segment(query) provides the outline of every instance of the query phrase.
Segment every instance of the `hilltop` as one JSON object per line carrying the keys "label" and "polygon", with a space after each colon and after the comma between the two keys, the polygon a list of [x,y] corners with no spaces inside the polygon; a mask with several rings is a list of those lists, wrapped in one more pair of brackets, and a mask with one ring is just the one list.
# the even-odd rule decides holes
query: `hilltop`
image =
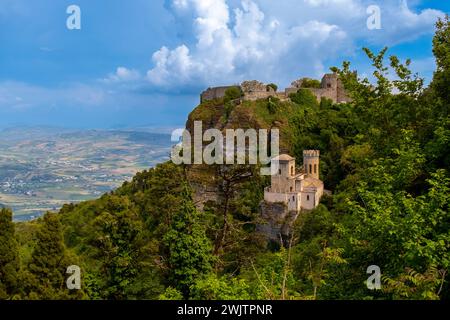
{"label": "hilltop", "polygon": [[[223,96],[202,100],[189,116],[186,126],[190,131],[195,120],[202,120],[205,128],[280,128],[282,149],[301,160],[303,150],[320,150],[320,178],[333,193],[330,197],[324,197],[315,210],[300,213],[285,246],[266,241],[255,227],[262,222],[259,207],[268,178],[260,175],[256,166],[236,165],[195,166],[164,163],[138,173],[128,182],[95,200],[66,205],[57,213],[49,213],[36,221],[12,224],[9,210],[0,210],[0,236],[10,234],[0,248],[7,259],[0,263],[0,273],[9,270],[7,282],[0,278],[0,298],[89,299],[215,299],[448,299],[450,295],[450,219],[449,214],[450,192],[449,107],[450,51],[449,47],[450,23],[447,19],[438,23],[434,44],[437,67],[431,86],[424,88],[422,79],[409,70],[409,60],[403,63],[395,56],[389,57],[390,67],[384,65],[387,48],[376,54],[365,48],[378,82],[373,85],[366,79],[359,79],[347,62],[337,72],[352,101],[338,103],[326,98],[320,100],[307,88],[300,88],[284,100],[274,94],[256,99],[245,99],[245,89],[240,86],[224,89]],[[82,291],[68,291],[64,284],[67,265],[80,265],[83,278]],[[368,290],[368,266],[377,266],[382,274],[382,290]],[[399,80],[392,81],[388,71],[395,73]]]}

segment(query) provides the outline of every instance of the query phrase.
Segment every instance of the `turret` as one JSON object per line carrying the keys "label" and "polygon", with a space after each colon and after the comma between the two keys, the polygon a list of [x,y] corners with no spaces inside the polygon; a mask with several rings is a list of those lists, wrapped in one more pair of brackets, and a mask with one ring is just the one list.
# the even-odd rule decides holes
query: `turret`
{"label": "turret", "polygon": [[320,151],[318,150],[304,150],[303,153],[303,164],[305,173],[310,177],[317,179],[319,179],[319,171],[320,155]]}

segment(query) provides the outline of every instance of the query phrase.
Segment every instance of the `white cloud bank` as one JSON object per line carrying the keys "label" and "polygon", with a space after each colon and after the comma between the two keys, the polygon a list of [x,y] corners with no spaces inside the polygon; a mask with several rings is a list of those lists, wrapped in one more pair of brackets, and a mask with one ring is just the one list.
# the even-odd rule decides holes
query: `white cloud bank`
{"label": "white cloud bank", "polygon": [[391,45],[413,40],[422,35],[432,33],[435,20],[445,14],[437,10],[427,9],[417,13],[409,9],[406,0],[400,1],[385,0],[377,2],[381,9],[382,30],[368,30],[366,26],[367,14],[366,9],[374,1],[352,0],[285,0],[281,1],[263,0],[256,1],[246,0],[241,1],[211,0],[173,0],[171,6],[174,14],[181,22],[190,18],[194,20],[184,24],[184,28],[191,28],[195,41],[190,45],[185,43],[171,49],[164,46],[153,54],[152,59],[154,66],[147,72],[146,77],[150,84],[159,88],[168,88],[198,85],[213,85],[239,82],[245,79],[276,80],[285,85],[300,75],[318,76],[328,70],[327,60],[342,56],[353,54],[358,42],[362,41],[368,44]]}
{"label": "white cloud bank", "polygon": [[[154,67],[147,72],[147,79],[155,86],[176,86],[185,85],[193,82],[202,84],[238,82],[244,78],[250,76],[264,80],[268,80],[272,77],[278,78],[283,74],[302,71],[311,74],[317,74],[324,71],[323,58],[337,54],[339,49],[346,45],[351,46],[348,36],[339,26],[312,19],[293,26],[285,26],[278,17],[268,18],[255,2],[247,0],[242,1],[240,6],[231,10],[224,0],[178,0],[173,3],[176,14],[187,14],[186,11],[192,10],[195,17],[193,24],[196,42],[190,49],[185,43],[170,51],[166,46],[153,54]],[[297,61],[297,70],[292,70],[293,61]]]}

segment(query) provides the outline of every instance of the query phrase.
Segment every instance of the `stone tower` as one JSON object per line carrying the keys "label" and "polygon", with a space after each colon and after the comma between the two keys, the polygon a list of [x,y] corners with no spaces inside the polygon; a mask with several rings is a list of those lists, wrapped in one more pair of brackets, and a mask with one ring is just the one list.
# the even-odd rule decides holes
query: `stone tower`
{"label": "stone tower", "polygon": [[320,155],[320,151],[318,150],[304,150],[303,153],[303,160],[304,170],[307,175],[312,178],[319,179],[319,169]]}
{"label": "stone tower", "polygon": [[335,73],[331,73],[333,74],[325,74],[322,79],[321,86],[321,88],[325,89],[329,89],[333,91],[333,92],[337,92],[338,88],[338,81],[339,83],[338,75]]}
{"label": "stone tower", "polygon": [[295,187],[292,178],[295,174],[295,158],[289,156],[289,155],[284,154],[272,159],[272,167],[274,162],[278,162],[278,172],[274,175],[271,176],[271,184],[273,189],[277,192],[293,192]]}

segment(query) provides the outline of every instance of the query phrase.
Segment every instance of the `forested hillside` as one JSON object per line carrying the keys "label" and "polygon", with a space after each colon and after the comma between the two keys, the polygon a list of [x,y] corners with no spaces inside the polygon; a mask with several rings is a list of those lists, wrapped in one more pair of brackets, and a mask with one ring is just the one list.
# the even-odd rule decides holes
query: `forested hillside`
{"label": "forested hillside", "polygon": [[[426,88],[422,79],[409,70],[410,61],[403,62],[393,56],[389,57],[387,48],[376,54],[366,49],[367,56],[372,62],[376,84],[357,77],[349,63],[332,70],[339,74],[354,102],[346,104],[334,104],[327,100],[317,101],[307,89],[301,89],[285,102],[272,98],[235,105],[233,93],[223,99],[203,103],[193,111],[187,124],[188,129],[196,119],[220,129],[228,127],[281,128],[282,150],[300,159],[304,149],[319,149],[321,153],[321,178],[333,195],[324,198],[316,210],[299,215],[287,246],[283,247],[268,243],[255,229],[260,222],[259,207],[268,178],[259,176],[257,168],[247,166],[196,168],[165,163],[137,174],[130,182],[96,200],[65,206],[57,213],[49,213],[36,221],[14,224],[9,209],[0,209],[0,299],[379,299],[450,299],[450,176],[449,172],[450,156],[450,22],[448,18],[438,23],[433,43],[437,66],[432,82]],[[369,265],[379,265],[382,273],[382,289],[375,291],[368,290],[365,283],[368,277],[366,270]],[[80,265],[82,272],[82,289],[69,291],[66,287],[68,265]],[[198,209],[196,193],[206,184],[218,193]]]}

